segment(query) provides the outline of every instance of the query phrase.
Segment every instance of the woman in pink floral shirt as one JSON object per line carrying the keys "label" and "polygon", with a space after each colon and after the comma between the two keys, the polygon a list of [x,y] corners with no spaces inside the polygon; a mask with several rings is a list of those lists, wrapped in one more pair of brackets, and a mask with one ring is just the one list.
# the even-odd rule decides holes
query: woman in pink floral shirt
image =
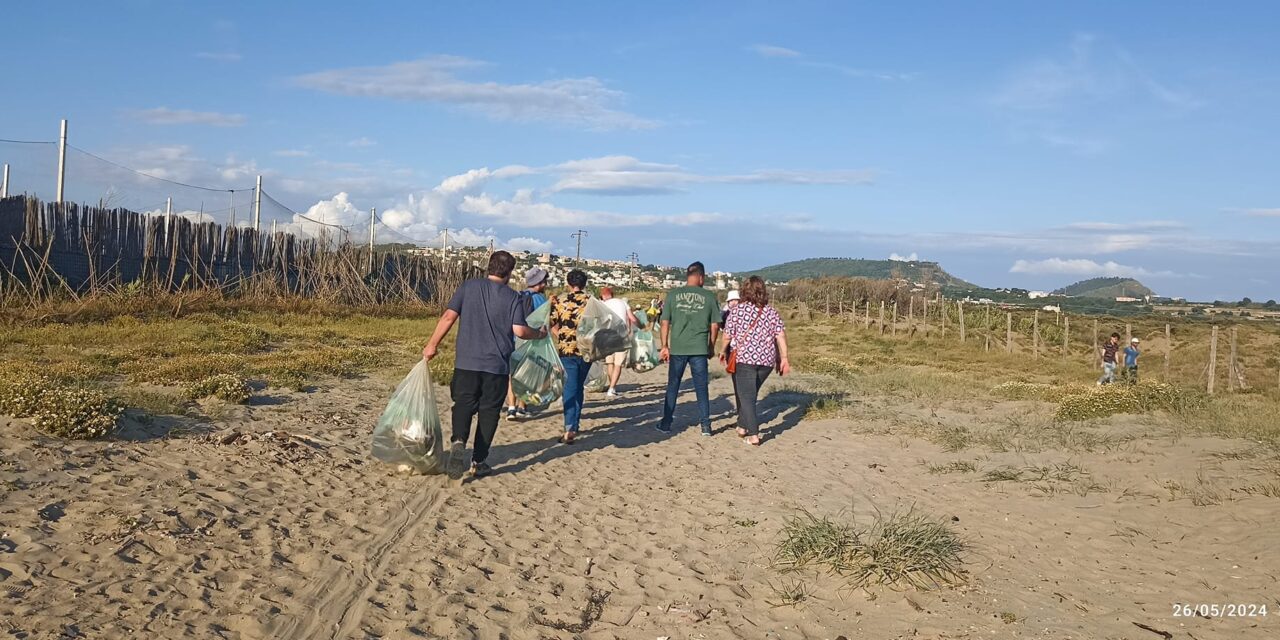
{"label": "woman in pink floral shirt", "polygon": [[751,445],[761,444],[757,404],[760,388],[776,367],[782,376],[790,373],[787,343],[782,320],[776,309],[769,305],[768,291],[763,280],[753,275],[741,287],[741,303],[731,311],[726,321],[721,359],[728,364],[730,358],[734,358],[736,370],[734,374],[738,415],[738,435]]}

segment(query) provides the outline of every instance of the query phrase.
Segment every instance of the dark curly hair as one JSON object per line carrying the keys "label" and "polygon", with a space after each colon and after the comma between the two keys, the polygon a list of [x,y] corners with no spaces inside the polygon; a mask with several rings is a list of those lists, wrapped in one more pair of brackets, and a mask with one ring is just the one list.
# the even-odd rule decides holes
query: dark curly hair
{"label": "dark curly hair", "polygon": [[588,281],[588,275],[583,271],[578,269],[574,269],[567,274],[567,282],[570,287],[581,289],[585,289]]}
{"label": "dark curly hair", "polygon": [[741,299],[745,302],[756,305],[758,307],[763,308],[769,304],[769,295],[768,290],[763,279],[758,276],[752,276],[743,282],[740,292]]}

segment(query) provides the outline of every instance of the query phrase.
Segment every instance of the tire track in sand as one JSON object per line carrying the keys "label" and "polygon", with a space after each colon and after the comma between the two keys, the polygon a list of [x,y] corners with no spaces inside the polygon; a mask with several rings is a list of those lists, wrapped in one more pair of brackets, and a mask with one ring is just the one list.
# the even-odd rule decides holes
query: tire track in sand
{"label": "tire track in sand", "polygon": [[[388,559],[402,540],[411,539],[427,516],[435,512],[447,494],[446,485],[427,487],[403,500],[398,511],[383,534],[355,551],[364,551],[364,561],[344,563],[326,575],[312,580],[303,596],[295,601],[297,606],[309,610],[287,618],[285,623],[272,631],[272,637],[293,640],[327,637],[335,639],[349,638],[358,627]],[[357,564],[362,568],[358,573],[351,569]]]}

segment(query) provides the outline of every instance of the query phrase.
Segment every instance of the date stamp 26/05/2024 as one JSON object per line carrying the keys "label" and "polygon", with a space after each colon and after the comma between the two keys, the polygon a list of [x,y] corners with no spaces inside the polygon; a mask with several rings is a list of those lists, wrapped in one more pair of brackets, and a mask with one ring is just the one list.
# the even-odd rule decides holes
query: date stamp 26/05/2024
{"label": "date stamp 26/05/2024", "polygon": [[1269,616],[1266,603],[1257,604],[1235,603],[1172,603],[1172,617],[1230,618],[1256,618]]}

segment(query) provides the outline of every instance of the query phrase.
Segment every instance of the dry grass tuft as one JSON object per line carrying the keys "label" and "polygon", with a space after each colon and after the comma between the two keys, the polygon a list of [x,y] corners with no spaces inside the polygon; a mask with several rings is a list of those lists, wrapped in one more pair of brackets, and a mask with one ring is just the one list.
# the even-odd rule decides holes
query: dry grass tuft
{"label": "dry grass tuft", "polygon": [[947,524],[910,510],[887,515],[879,513],[867,524],[845,523],[803,512],[787,521],[775,553],[775,563],[785,569],[823,568],[844,577],[850,587],[865,587],[878,584],[892,587],[909,586],[923,590],[963,584],[966,579],[961,556],[967,547]]}

